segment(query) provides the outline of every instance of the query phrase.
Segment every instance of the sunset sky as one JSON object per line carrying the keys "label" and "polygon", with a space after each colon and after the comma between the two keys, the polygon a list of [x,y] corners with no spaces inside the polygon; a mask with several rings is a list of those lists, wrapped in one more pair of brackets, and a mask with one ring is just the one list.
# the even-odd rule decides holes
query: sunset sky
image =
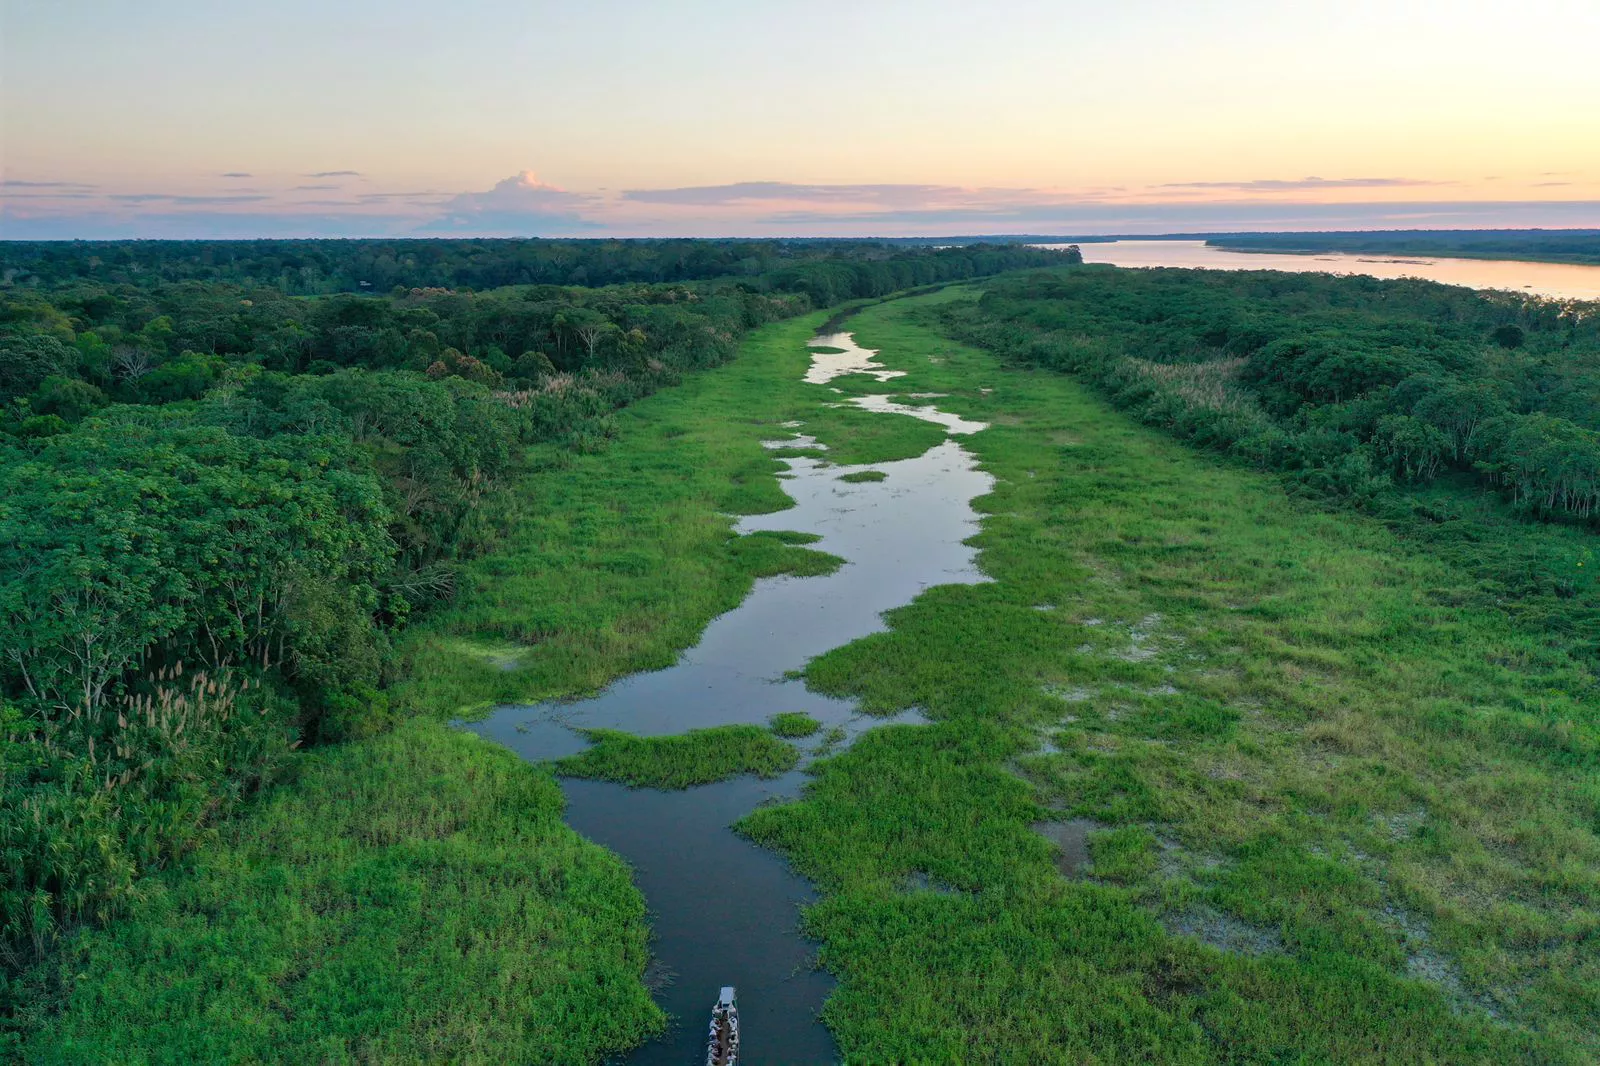
{"label": "sunset sky", "polygon": [[1600,226],[1600,0],[972,0],[683,0],[673,3],[510,0],[282,0],[269,6],[216,0],[0,0],[0,236],[13,238],[431,235],[743,235],[1165,232],[1240,229]]}

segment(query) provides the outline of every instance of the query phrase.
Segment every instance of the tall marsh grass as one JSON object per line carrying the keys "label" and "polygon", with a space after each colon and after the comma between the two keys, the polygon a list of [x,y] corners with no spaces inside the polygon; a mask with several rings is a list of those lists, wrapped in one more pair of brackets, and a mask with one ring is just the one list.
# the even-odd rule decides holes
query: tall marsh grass
{"label": "tall marsh grass", "polygon": [[181,663],[144,677],[139,685],[114,699],[52,717],[25,718],[14,710],[5,713],[6,745],[0,776],[4,815],[0,820],[0,852],[6,856],[0,895],[3,930],[0,947],[9,968],[20,967],[50,951],[64,932],[85,921],[104,922],[122,913],[140,897],[140,879],[188,852],[211,824],[268,781],[295,745],[292,704],[257,678],[228,668],[187,672]]}

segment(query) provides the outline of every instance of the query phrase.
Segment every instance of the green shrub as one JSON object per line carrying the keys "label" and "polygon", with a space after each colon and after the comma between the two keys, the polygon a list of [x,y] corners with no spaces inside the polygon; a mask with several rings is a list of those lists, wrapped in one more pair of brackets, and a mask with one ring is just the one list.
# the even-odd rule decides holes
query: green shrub
{"label": "green shrub", "polygon": [[103,922],[122,913],[140,896],[140,879],[186,854],[204,831],[268,781],[294,746],[293,703],[258,680],[232,671],[190,673],[161,671],[125,694],[92,707],[53,717],[26,717],[13,705],[0,705],[0,723],[5,730],[0,777],[0,852],[8,857],[0,873],[0,915],[4,915],[3,944],[14,958],[40,958],[54,946],[62,932],[84,921]]}
{"label": "green shrub", "polygon": [[661,1028],[664,1019],[640,980],[648,956],[643,902],[623,863],[562,824],[562,796],[551,778],[504,749],[431,722],[416,721],[372,742],[327,747],[303,758],[294,786],[275,789],[178,870],[145,881],[117,924],[79,934],[17,991],[9,1024],[19,1029],[18,1060],[42,1064],[117,1062],[591,1062],[637,1044]]}

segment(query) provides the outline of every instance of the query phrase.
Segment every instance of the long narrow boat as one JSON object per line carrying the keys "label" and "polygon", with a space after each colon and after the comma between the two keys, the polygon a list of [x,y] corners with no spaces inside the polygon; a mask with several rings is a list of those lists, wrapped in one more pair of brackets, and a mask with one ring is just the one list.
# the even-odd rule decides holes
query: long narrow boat
{"label": "long narrow boat", "polygon": [[740,1039],[739,1020],[734,986],[723,986],[718,1001],[712,1011],[707,1054],[707,1066],[736,1066],[739,1056]]}

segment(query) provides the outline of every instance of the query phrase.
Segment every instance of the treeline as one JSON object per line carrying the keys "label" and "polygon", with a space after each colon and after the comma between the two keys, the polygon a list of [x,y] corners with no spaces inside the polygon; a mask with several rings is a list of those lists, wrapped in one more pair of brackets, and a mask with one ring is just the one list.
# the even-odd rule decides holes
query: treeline
{"label": "treeline", "polygon": [[392,640],[414,614],[453,594],[457,561],[485,550],[499,531],[496,502],[533,444],[578,451],[603,448],[616,409],[689,372],[731,359],[746,329],[811,309],[814,298],[873,295],[899,283],[947,280],[1039,261],[1039,251],[975,247],[843,263],[823,259],[759,283],[631,284],[598,289],[539,285],[472,293],[423,286],[382,296],[292,297],[271,286],[192,281],[139,286],[84,282],[0,289],[0,845],[0,963],[14,971],[44,956],[74,922],[108,919],[139,892],[142,876],[188,850],[208,826],[271,778],[297,744],[369,736],[394,724],[386,693],[397,672]]}
{"label": "treeline", "polygon": [[1268,469],[1285,471],[1308,488],[1366,504],[1396,484],[1425,484],[1448,473],[1476,479],[1534,518],[1591,521],[1600,515],[1600,317],[1595,306],[1477,292],[1422,282],[1277,272],[1129,271],[1087,268],[1080,271],[1030,274],[991,282],[978,305],[951,305],[947,323],[964,337],[1032,363],[1082,375],[1144,421]]}
{"label": "treeline", "polygon": [[[312,239],[308,240],[0,242],[0,286],[51,286],[80,281],[148,287],[183,281],[223,282],[273,288],[285,294],[388,293],[396,287],[480,290],[530,284],[597,286],[735,278],[832,299],[880,295],[897,289],[1041,263],[1051,252],[994,245],[969,255],[966,248],[916,247],[889,241],[719,240],[663,239],[616,240],[471,239]],[[841,292],[841,277],[849,275],[853,291]]]}
{"label": "treeline", "polygon": [[975,278],[1019,269],[1081,263],[1081,252],[1075,247],[1058,250],[1047,250],[1018,245],[976,245],[903,251],[889,256],[871,255],[865,258],[836,258],[816,259],[778,270],[765,279],[764,289],[805,293],[816,307],[830,306],[847,300],[877,297],[916,287]]}
{"label": "treeline", "polygon": [[1593,264],[1600,264],[1600,230],[1429,230],[1232,234],[1211,238],[1207,244],[1238,250],[1293,252],[1330,252],[1480,258],[1498,258]]}

